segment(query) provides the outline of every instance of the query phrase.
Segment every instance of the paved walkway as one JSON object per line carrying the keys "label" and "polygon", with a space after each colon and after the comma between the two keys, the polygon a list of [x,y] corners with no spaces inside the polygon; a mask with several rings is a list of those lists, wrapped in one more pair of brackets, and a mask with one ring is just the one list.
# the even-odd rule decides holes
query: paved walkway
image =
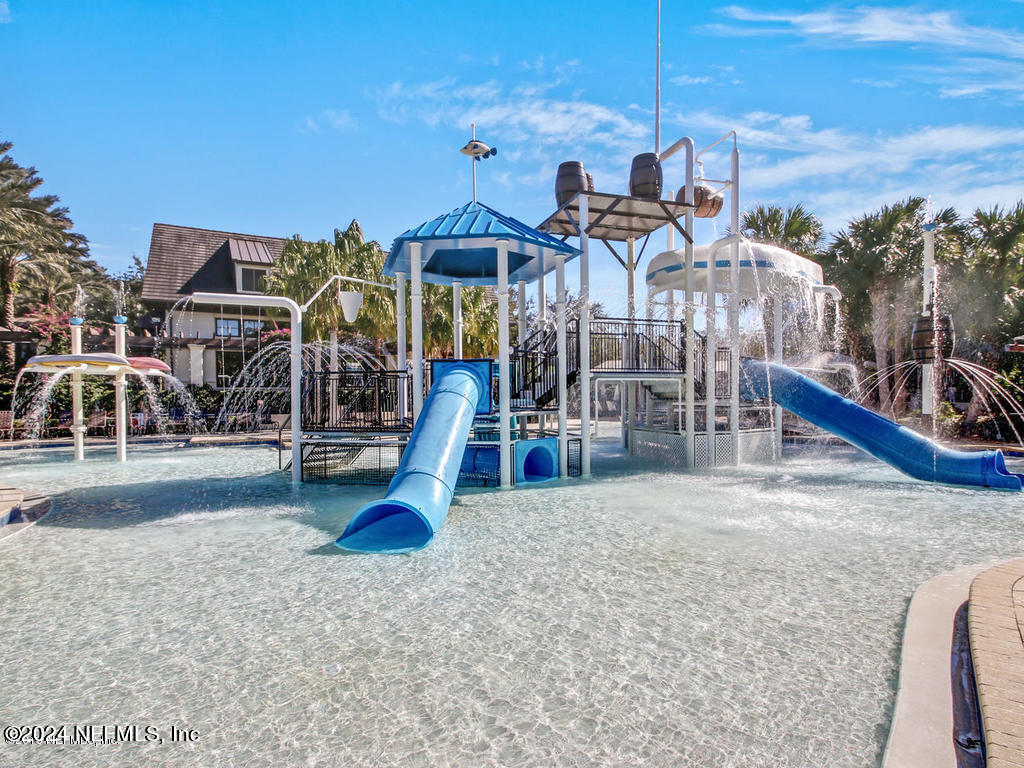
{"label": "paved walkway", "polygon": [[968,613],[969,633],[987,754],[987,768],[1024,768],[1024,639],[1024,557],[1000,564],[982,573],[972,582]]}

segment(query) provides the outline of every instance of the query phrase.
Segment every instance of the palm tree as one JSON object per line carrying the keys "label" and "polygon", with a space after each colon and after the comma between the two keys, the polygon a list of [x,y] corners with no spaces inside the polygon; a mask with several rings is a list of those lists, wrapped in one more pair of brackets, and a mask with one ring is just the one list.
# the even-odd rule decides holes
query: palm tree
{"label": "palm tree", "polygon": [[[379,280],[386,255],[377,242],[365,242],[359,222],[353,220],[345,231],[335,230],[334,241],[306,242],[297,237],[287,242],[280,257],[266,280],[267,292],[286,296],[303,303],[335,274],[375,281]],[[392,337],[394,324],[394,296],[390,290],[368,286],[364,289],[364,305],[351,329],[380,343]],[[341,308],[332,295],[323,297],[312,305],[304,316],[304,329],[309,338],[322,339],[346,325]],[[357,284],[343,287],[360,289]]]}
{"label": "palm tree", "polygon": [[[21,167],[10,155],[12,142],[0,141],[0,326],[12,327],[15,316],[15,297],[19,289],[19,272],[23,269],[46,269],[47,265],[52,266],[54,257],[67,256],[86,257],[88,249],[85,237],[70,230],[73,225],[66,208],[60,206],[58,196],[36,194],[43,181],[34,167]],[[10,368],[14,363],[14,344],[6,344],[4,358]]]}
{"label": "palm tree", "polygon": [[[894,353],[894,362],[899,362],[904,352],[906,333],[914,288],[919,285],[922,248],[921,228],[924,224],[925,200],[920,197],[912,197],[854,220],[834,237],[825,260],[843,292],[845,302],[854,303],[866,299],[869,306],[871,337],[877,368],[881,370],[888,366],[890,348]],[[882,378],[878,385],[879,410],[894,412],[888,379]],[[865,313],[853,309],[848,315],[864,317]],[[951,209],[939,216],[956,215]]]}
{"label": "palm tree", "polygon": [[819,218],[800,204],[796,204],[786,209],[776,205],[758,205],[743,214],[740,229],[742,235],[753,241],[778,246],[807,257],[813,258],[817,253],[819,244],[823,234],[823,226]]}

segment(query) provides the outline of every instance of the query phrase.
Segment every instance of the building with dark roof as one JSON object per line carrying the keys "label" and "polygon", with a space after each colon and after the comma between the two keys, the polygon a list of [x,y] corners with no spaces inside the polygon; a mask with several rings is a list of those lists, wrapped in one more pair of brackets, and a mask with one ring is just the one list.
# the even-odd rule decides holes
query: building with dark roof
{"label": "building with dark roof", "polygon": [[[263,310],[245,304],[245,296],[262,294],[264,278],[282,252],[287,239],[282,238],[154,223],[140,298],[150,314],[141,325],[167,339],[173,373],[184,382],[224,387],[258,348],[261,335],[273,330],[288,327],[287,320],[268,317]],[[239,303],[217,308],[200,308],[172,314],[171,310],[186,297],[198,291],[239,295]]]}

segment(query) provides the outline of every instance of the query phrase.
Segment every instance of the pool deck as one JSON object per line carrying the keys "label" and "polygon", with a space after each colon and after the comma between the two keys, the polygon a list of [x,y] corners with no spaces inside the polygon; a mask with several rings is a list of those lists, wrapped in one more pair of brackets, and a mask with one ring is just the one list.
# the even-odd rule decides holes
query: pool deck
{"label": "pool deck", "polygon": [[[276,429],[256,432],[221,434],[217,433],[150,435],[130,437],[127,442],[129,447],[137,445],[185,444],[197,446],[208,445],[276,445],[278,441],[278,433]],[[24,439],[0,441],[0,450],[11,449],[19,449],[73,447],[73,440],[69,437],[32,440]],[[113,438],[97,437],[88,437],[84,443],[87,451],[91,448],[112,448],[116,446],[116,442]],[[286,447],[290,442],[290,434],[286,432],[281,438]]]}
{"label": "pool deck", "polygon": [[51,505],[49,498],[38,494],[24,492],[11,486],[0,485],[0,519],[6,522],[0,526],[0,542],[31,526],[50,511]]}
{"label": "pool deck", "polygon": [[908,612],[901,653],[899,687],[882,768],[955,767],[951,679],[951,640],[954,615],[961,604],[969,599],[968,612],[969,636],[985,742],[987,768],[1024,768],[1024,568],[1024,557],[1000,563],[966,566],[928,580],[915,591]]}
{"label": "pool deck", "polygon": [[952,739],[953,725],[950,647],[954,617],[960,605],[967,599],[972,581],[992,564],[979,564],[960,568],[925,581],[915,592],[908,610],[902,643],[898,691],[882,768],[957,768]]}
{"label": "pool deck", "polygon": [[971,585],[968,613],[969,635],[984,733],[987,762],[987,768],[1024,768],[1024,634],[1024,557],[1002,563],[980,574]]}

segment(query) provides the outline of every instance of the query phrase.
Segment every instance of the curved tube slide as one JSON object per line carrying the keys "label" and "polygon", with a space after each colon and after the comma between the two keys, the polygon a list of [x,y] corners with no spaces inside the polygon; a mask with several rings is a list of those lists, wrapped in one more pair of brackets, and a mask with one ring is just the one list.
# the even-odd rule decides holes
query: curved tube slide
{"label": "curved tube slide", "polygon": [[857,404],[809,378],[785,366],[746,358],[742,363],[743,384],[747,394],[757,397],[770,397],[775,403],[917,479],[948,484],[1021,491],[1024,484],[1024,476],[1007,471],[1002,451],[967,452],[948,449]]}
{"label": "curved tube slide", "polygon": [[481,393],[481,379],[471,366],[456,366],[447,370],[432,386],[385,498],[368,503],[358,510],[335,543],[339,548],[355,552],[400,553],[414,551],[425,547],[446,518]]}

